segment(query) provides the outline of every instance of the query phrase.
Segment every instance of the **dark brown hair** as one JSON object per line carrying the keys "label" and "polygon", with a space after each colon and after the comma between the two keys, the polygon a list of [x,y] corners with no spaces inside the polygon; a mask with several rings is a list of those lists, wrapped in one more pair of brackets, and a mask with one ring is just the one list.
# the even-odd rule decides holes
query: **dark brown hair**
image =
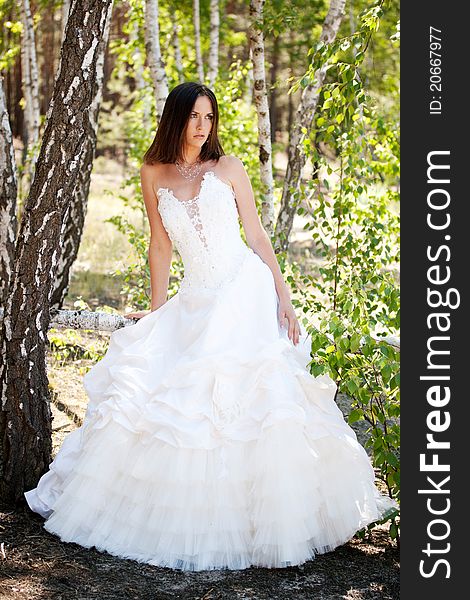
{"label": "dark brown hair", "polygon": [[200,157],[203,162],[210,160],[217,160],[225,154],[219,141],[217,132],[219,115],[217,102],[214,92],[204,85],[196,82],[185,82],[174,87],[168,95],[166,100],[161,118],[154,140],[144,155],[143,159],[145,164],[166,163],[173,163],[177,160],[183,160],[182,152],[188,121],[197,98],[202,95],[207,96],[211,102],[213,115],[212,127],[208,138],[201,147]]}

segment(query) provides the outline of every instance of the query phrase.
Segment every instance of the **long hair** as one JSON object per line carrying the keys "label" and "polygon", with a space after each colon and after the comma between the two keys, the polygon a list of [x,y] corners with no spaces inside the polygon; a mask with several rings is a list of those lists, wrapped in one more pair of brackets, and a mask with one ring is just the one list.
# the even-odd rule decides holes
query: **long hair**
{"label": "long hair", "polygon": [[200,158],[203,162],[210,160],[217,160],[225,154],[220,143],[217,130],[219,117],[218,104],[214,93],[205,85],[195,82],[185,82],[174,87],[168,95],[164,107],[160,122],[154,139],[143,158],[145,164],[166,163],[174,163],[178,160],[183,160],[182,150],[189,118],[198,96],[205,95],[211,100],[213,114],[212,127],[208,138],[201,147]]}

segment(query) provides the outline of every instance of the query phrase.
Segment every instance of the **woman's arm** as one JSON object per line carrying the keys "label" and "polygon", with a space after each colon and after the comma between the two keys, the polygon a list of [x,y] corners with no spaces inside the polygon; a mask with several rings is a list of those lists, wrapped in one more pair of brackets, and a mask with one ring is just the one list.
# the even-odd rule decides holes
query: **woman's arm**
{"label": "woman's arm", "polygon": [[151,294],[151,312],[162,306],[166,302],[168,289],[169,275],[172,257],[172,243],[164,227],[157,207],[158,199],[155,194],[153,185],[154,171],[150,165],[143,164],[140,171],[141,181],[141,187],[150,227],[150,239],[148,251],[149,266],[150,270]]}
{"label": "woman's arm", "polygon": [[286,326],[285,318],[288,322],[288,335],[295,345],[299,340],[300,329],[290,297],[290,292],[285,282],[268,235],[261,224],[257,211],[252,188],[250,180],[241,160],[231,155],[226,161],[229,176],[234,189],[238,210],[243,226],[248,244],[252,249],[268,266],[272,272],[279,301],[279,320],[281,325]]}

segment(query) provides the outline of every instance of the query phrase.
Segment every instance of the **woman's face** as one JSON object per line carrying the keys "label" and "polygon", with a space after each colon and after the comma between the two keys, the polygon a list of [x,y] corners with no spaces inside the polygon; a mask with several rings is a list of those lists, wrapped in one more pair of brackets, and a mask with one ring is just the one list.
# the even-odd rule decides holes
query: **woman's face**
{"label": "woman's face", "polygon": [[211,130],[214,116],[211,101],[207,96],[203,95],[198,97],[189,116],[186,132],[185,141],[187,147],[196,147],[200,150],[205,141],[206,141]]}

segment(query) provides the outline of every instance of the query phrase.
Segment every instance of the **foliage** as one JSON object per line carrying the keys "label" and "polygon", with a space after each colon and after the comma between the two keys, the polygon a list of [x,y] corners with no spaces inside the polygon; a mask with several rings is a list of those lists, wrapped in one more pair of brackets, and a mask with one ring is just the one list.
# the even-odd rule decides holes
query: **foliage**
{"label": "foliage", "polygon": [[96,362],[102,358],[105,348],[101,345],[96,345],[95,343],[83,345],[83,337],[81,333],[71,329],[66,330],[51,328],[48,333],[49,348],[53,358],[58,365],[62,365],[66,364],[70,361],[75,361],[79,359],[86,359]]}
{"label": "foliage", "polygon": [[[310,232],[322,261],[318,278],[303,272],[299,266],[292,268],[287,278],[293,290],[297,307],[306,315],[304,323],[312,339],[311,371],[314,376],[327,372],[337,381],[339,389],[352,399],[352,409],[349,415],[350,424],[363,418],[369,425],[370,437],[366,445],[370,448],[374,465],[392,497],[399,498],[400,475],[399,462],[399,352],[381,338],[398,333],[400,315],[397,275],[399,231],[397,208],[398,194],[399,158],[398,131],[396,125],[378,114],[372,98],[365,87],[361,69],[372,35],[378,28],[383,11],[383,2],[378,2],[362,14],[358,30],[351,35],[328,44],[320,43],[312,50],[312,64],[293,88],[303,87],[313,81],[317,70],[326,66],[329,76],[321,91],[321,98],[314,126],[311,131],[304,130],[303,150],[315,166],[313,179],[303,186],[304,203],[297,212],[308,219],[304,228]],[[393,514],[389,534],[398,537],[398,527]],[[309,319],[314,314],[318,322],[314,326]]]}
{"label": "foliage", "polygon": [[5,71],[11,68],[19,55],[20,51],[20,42],[22,30],[22,25],[18,15],[18,20],[11,20],[7,17],[15,12],[15,2],[12,0],[0,0],[0,22],[2,25],[2,30],[0,33],[0,71]]}

